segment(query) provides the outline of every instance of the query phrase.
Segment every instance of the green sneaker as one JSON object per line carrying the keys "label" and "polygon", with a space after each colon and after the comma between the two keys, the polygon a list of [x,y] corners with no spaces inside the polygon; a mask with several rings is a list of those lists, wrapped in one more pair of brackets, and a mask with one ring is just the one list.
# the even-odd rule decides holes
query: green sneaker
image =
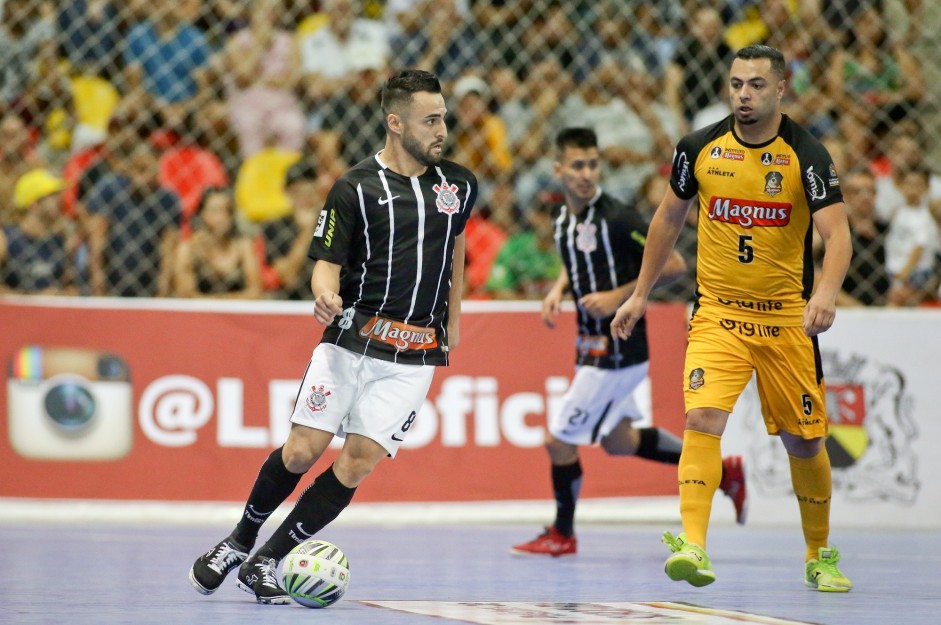
{"label": "green sneaker", "polygon": [[697,587],[705,586],[715,581],[716,577],[712,569],[710,561],[703,548],[698,545],[686,541],[685,532],[675,537],[669,532],[665,532],[661,540],[670,548],[673,553],[665,562],[664,570],[670,579],[677,581],[685,580],[691,585]]}
{"label": "green sneaker", "polygon": [[824,592],[849,592],[853,587],[852,582],[844,576],[837,566],[840,559],[839,551],[834,547],[820,547],[818,551],[818,559],[812,559],[806,563],[804,584],[808,587]]}

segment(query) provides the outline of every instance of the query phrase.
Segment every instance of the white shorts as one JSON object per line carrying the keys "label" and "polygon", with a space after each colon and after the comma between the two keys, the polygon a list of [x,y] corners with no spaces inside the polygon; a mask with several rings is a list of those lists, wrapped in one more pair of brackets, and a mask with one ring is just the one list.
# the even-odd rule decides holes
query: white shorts
{"label": "white shorts", "polygon": [[431,384],[435,367],[430,365],[409,365],[390,362],[357,354],[332,344],[319,344],[313,352],[291,419],[291,423],[335,433],[342,427],[346,433],[362,435],[376,442],[386,449],[390,457],[394,457],[422,406]]}
{"label": "white shorts", "polygon": [[610,433],[623,419],[638,420],[644,417],[634,393],[647,377],[649,362],[618,369],[605,369],[589,366],[580,366],[564,398],[561,409],[549,417],[548,430],[554,437],[564,442],[575,445],[595,444]]}

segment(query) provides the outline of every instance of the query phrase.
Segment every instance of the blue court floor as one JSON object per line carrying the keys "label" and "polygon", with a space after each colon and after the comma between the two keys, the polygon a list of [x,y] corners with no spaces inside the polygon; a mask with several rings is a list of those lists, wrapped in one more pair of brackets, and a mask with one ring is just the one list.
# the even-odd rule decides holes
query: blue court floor
{"label": "blue court floor", "polygon": [[708,548],[719,580],[702,590],[668,580],[661,568],[668,551],[659,541],[664,526],[584,524],[578,528],[579,555],[556,560],[510,557],[508,547],[536,535],[539,528],[527,525],[341,526],[327,529],[317,536],[343,547],[351,563],[351,586],[345,598],[327,610],[310,610],[297,605],[261,606],[236,587],[233,576],[210,598],[195,593],[186,577],[192,561],[228,533],[230,527],[121,525],[74,526],[64,523],[0,524],[3,578],[0,584],[0,624],[108,625],[113,624],[278,624],[321,623],[363,625],[602,623],[639,623],[650,624],[813,623],[823,625],[936,625],[941,604],[941,532],[835,531],[832,538],[843,554],[842,569],[856,584],[852,593],[834,595],[807,590],[802,583],[803,544],[799,529],[713,527]]}

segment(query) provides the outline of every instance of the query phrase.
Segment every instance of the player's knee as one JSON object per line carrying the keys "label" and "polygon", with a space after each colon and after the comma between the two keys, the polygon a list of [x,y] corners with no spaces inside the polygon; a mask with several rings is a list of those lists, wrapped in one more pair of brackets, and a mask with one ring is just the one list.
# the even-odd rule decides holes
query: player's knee
{"label": "player's knee", "polygon": [[547,434],[545,446],[553,464],[560,465],[572,464],[578,460],[577,446],[562,441],[549,434]]}
{"label": "player's knee", "polygon": [[347,487],[354,487],[359,485],[372,472],[376,465],[371,459],[364,457],[360,457],[340,454],[342,455],[334,462],[334,471],[339,481]]}
{"label": "player's knee", "polygon": [[282,451],[282,459],[287,470],[293,473],[306,473],[315,463],[319,459],[319,454],[311,446],[306,444],[303,440],[298,440],[290,438],[285,444]]}

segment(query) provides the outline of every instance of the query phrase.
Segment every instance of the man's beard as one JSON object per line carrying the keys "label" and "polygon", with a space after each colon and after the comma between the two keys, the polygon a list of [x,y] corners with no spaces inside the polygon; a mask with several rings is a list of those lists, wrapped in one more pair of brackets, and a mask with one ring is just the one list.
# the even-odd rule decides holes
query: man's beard
{"label": "man's beard", "polygon": [[442,158],[441,154],[436,156],[430,153],[431,145],[425,151],[420,142],[407,133],[403,133],[402,140],[402,144],[405,150],[418,162],[425,166],[432,166],[438,164]]}

